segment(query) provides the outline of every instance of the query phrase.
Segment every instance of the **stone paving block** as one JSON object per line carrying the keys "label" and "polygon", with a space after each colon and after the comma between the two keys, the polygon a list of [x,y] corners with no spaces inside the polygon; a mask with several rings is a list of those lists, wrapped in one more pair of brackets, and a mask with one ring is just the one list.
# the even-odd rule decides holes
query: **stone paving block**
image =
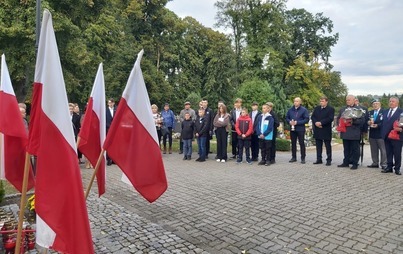
{"label": "stone paving block", "polygon": [[[276,159],[277,163],[267,168],[262,168],[256,165],[235,165],[233,160],[218,164],[213,160],[208,160],[203,164],[192,161],[183,161],[179,154],[163,155],[164,163],[170,187],[156,202],[150,204],[129,186],[120,181],[121,172],[116,165],[107,168],[108,192],[98,200],[95,189],[90,195],[88,206],[96,253],[110,253],[109,248],[114,248],[118,251],[157,253],[239,253],[245,245],[255,253],[305,253],[304,247],[320,253],[357,253],[364,246],[368,253],[400,253],[403,235],[402,214],[403,200],[395,195],[395,191],[403,186],[403,178],[390,174],[385,174],[359,166],[358,170],[353,171],[335,167],[342,159],[342,150],[340,145],[333,148],[333,165],[325,169],[312,164],[315,159],[315,149],[307,150],[307,164],[301,165],[287,163],[291,154],[279,152]],[[92,170],[81,169],[85,186],[91,176]],[[369,155],[369,146],[365,145],[365,154]]]}

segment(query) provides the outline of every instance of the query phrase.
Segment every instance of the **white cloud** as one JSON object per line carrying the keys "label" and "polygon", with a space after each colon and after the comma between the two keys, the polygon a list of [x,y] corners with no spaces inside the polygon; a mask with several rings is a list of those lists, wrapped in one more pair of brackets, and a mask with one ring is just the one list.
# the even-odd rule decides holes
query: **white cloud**
{"label": "white cloud", "polygon": [[[369,90],[373,94],[394,93],[403,94],[403,16],[400,12],[403,8],[403,1],[393,0],[339,0],[335,1],[325,0],[288,0],[287,8],[303,8],[312,13],[323,12],[324,16],[328,17],[333,21],[334,27],[333,32],[339,32],[339,40],[337,44],[332,50],[331,62],[334,66],[334,70],[341,72],[343,81],[349,89],[350,93],[367,95]],[[205,26],[213,28],[217,10],[214,6],[215,0],[174,0],[167,3],[167,7],[181,17],[192,16]]]}

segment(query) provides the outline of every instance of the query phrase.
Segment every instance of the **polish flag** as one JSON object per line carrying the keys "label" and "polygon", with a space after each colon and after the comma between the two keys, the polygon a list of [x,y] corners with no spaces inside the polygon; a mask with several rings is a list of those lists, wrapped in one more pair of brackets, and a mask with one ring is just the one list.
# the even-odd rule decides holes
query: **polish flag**
{"label": "polish flag", "polygon": [[140,66],[141,59],[143,54],[143,49],[139,54],[130,75],[121,99],[104,144],[104,148],[107,152],[109,157],[119,166],[136,190],[149,202],[153,202],[163,194],[167,188],[167,180],[158,142],[157,134],[152,114],[150,102]]}
{"label": "polish flag", "polygon": [[[90,97],[87,104],[87,107],[79,135],[80,140],[78,148],[86,157],[91,163],[95,167],[96,164],[102,149],[102,146],[105,140],[106,133],[105,92],[103,69],[102,62],[99,66]],[[98,192],[99,196],[105,193],[105,156],[104,156],[97,172],[96,178],[97,176]]]}
{"label": "polish flag", "polygon": [[32,105],[34,114],[31,119],[32,130],[29,140],[32,144],[29,148],[31,152],[37,156],[36,180],[35,193],[35,205],[37,217],[36,232],[36,241],[38,245],[64,253],[94,253],[89,223],[80,171],[77,157],[75,139],[71,119],[69,112],[64,80],[50,11],[44,10],[40,38],[38,49],[35,73],[34,93]]}
{"label": "polish flag", "polygon": [[[1,58],[1,70],[0,93],[0,131],[1,135],[0,140],[0,179],[6,179],[20,192],[22,192],[22,185],[23,181],[26,147],[28,140],[28,134],[24,124],[17,100],[15,96],[6,62],[4,53]],[[29,173],[27,189],[28,190],[34,187],[34,179],[32,169]]]}

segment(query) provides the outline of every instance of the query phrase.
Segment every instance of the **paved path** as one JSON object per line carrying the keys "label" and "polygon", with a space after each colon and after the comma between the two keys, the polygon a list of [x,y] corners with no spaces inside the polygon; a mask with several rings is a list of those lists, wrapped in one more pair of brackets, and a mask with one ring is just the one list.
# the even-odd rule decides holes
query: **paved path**
{"label": "paved path", "polygon": [[[107,194],[98,200],[95,187],[91,194],[88,204],[96,253],[240,253],[245,250],[249,253],[403,253],[403,177],[392,174],[382,174],[377,170],[361,167],[357,170],[341,169],[336,167],[342,160],[341,145],[334,146],[334,160],[332,166],[314,165],[315,151],[308,149],[307,164],[289,163],[290,153],[278,153],[276,164],[267,167],[263,166],[242,164],[237,166],[233,160],[226,163],[219,163],[211,159],[203,163],[193,161],[182,161],[182,156],[177,154],[163,155],[169,186],[167,191],[156,203],[150,204],[129,186],[120,181],[121,171],[115,166],[107,167]],[[85,185],[93,170],[82,169]],[[366,159],[364,165],[369,164],[369,147],[366,145]]]}

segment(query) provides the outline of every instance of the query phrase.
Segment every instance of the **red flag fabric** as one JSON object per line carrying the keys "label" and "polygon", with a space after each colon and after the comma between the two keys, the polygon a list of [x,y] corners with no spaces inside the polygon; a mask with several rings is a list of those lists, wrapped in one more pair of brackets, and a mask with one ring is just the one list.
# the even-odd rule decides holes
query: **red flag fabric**
{"label": "red flag fabric", "polygon": [[[22,192],[22,185],[23,181],[26,147],[28,139],[28,134],[23,121],[12,85],[4,54],[1,56],[1,70],[0,93],[0,131],[2,134],[2,145],[0,157],[0,178],[6,179],[20,192]],[[32,170],[29,171],[27,190],[28,190],[34,187],[34,179]]]}
{"label": "red flag fabric", "polygon": [[[106,130],[105,95],[105,88],[104,81],[103,68],[102,63],[99,66],[87,107],[79,135],[80,140],[78,148],[86,157],[91,163],[95,167],[96,164],[102,149],[103,142],[105,141]],[[99,196],[105,193],[105,157],[104,157],[98,169],[96,177],[97,177],[98,191]]]}
{"label": "red flag fabric", "polygon": [[35,94],[33,98],[41,98],[33,103],[35,115],[34,120],[30,122],[34,129],[40,129],[40,132],[30,132],[30,141],[35,142],[36,146],[35,153],[37,157],[35,196],[35,208],[37,216],[36,233],[36,240],[38,245],[64,253],[94,253],[89,223],[80,171],[78,163],[74,133],[68,108],[68,104],[64,81],[50,11],[44,10],[35,73],[34,91],[42,94]]}
{"label": "red flag fabric", "polygon": [[152,115],[150,102],[140,66],[141,59],[143,54],[143,49],[138,55],[136,62],[131,72],[126,86],[104,144],[104,149],[107,150],[108,155],[122,170],[136,190],[149,202],[153,202],[161,196],[167,188],[167,180],[158,141],[157,133]]}

